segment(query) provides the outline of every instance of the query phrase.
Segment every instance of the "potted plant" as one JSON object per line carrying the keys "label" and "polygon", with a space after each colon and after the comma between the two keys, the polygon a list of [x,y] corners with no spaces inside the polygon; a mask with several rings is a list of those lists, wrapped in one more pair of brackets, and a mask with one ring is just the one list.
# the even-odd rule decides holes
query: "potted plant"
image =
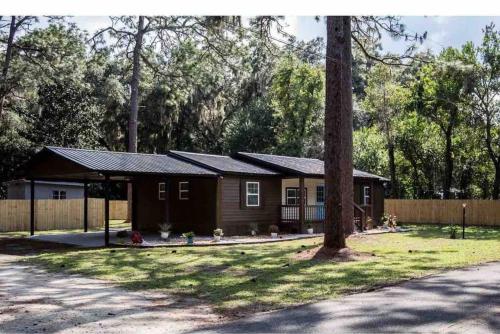
{"label": "potted plant", "polygon": [[369,230],[374,228],[374,222],[373,220],[369,215],[366,220],[366,229],[370,229]]}
{"label": "potted plant", "polygon": [[309,234],[313,234],[314,232],[313,227],[311,223],[308,223],[307,226],[307,233]]}
{"label": "potted plant", "polygon": [[219,242],[220,241],[222,236],[223,236],[223,230],[219,228],[218,228],[213,231],[214,240],[215,242]]}
{"label": "potted plant", "polygon": [[271,235],[271,238],[277,238],[278,236],[279,231],[279,227],[276,225],[274,224],[269,226],[269,231]]}
{"label": "potted plant", "polygon": [[195,233],[191,231],[189,232],[183,233],[183,237],[187,238],[186,239],[187,244],[189,245],[193,245],[194,234]]}
{"label": "potted plant", "polygon": [[161,223],[163,224],[159,224],[161,237],[163,239],[168,239],[170,234],[171,229],[171,225],[166,223]]}
{"label": "potted plant", "polygon": [[395,232],[396,230],[397,223],[397,219],[395,215],[390,215],[388,216],[387,225],[388,227],[391,232]]}
{"label": "potted plant", "polygon": [[254,223],[250,224],[250,232],[252,236],[256,236],[258,232],[258,224]]}

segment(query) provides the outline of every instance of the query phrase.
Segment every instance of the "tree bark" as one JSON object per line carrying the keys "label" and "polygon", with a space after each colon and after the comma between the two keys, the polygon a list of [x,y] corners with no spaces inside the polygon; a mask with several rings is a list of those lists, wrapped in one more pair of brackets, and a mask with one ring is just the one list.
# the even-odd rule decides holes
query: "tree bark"
{"label": "tree bark", "polygon": [[495,167],[495,175],[493,187],[492,192],[492,197],[494,200],[498,200],[499,199],[500,187],[500,164],[496,164]]}
{"label": "tree bark", "polygon": [[128,152],[137,152],[137,124],[139,104],[139,86],[141,73],[140,58],[142,49],[144,30],[144,16],[139,16],[137,32],[135,36],[135,43],[133,51],[133,66],[131,82],[131,91],[130,106],[129,125],[128,148]]}
{"label": "tree bark", "polygon": [[500,188],[500,159],[495,153],[492,142],[492,136],[491,132],[492,128],[491,115],[487,110],[486,112],[487,116],[486,125],[486,145],[489,156],[495,168],[495,176],[491,194],[493,199],[496,200],[499,198]]}
{"label": "tree bark", "polygon": [[[130,111],[128,129],[128,152],[137,153],[137,136],[139,100],[139,87],[141,71],[140,62],[140,58],[142,49],[144,32],[144,17],[139,15],[137,31],[135,35],[135,43],[133,51],[133,65],[131,82],[130,87],[131,85]],[[133,186],[129,183],[127,186],[127,193],[128,203],[127,218],[130,223],[133,215],[132,213],[133,207],[132,201],[133,199]]]}
{"label": "tree bark", "polygon": [[391,183],[392,184],[391,189],[391,198],[398,198],[399,194],[398,187],[399,189],[398,184],[396,177],[395,153],[395,148],[394,143],[392,143],[389,138],[388,149],[388,155]]}
{"label": "tree bark", "polygon": [[446,140],[445,153],[445,167],[443,183],[443,195],[444,199],[450,199],[450,189],[452,184],[453,174],[453,167],[452,144],[452,130],[449,125],[445,133]]}
{"label": "tree bark", "polygon": [[326,81],[325,126],[325,183],[326,199],[325,232],[324,247],[337,249],[346,247],[345,235],[353,232],[353,195],[352,132],[352,84],[351,61],[351,24],[349,16],[339,17],[328,16],[327,21]]}
{"label": "tree bark", "polygon": [[6,96],[8,91],[7,82],[7,77],[10,66],[10,63],[12,59],[12,51],[14,38],[17,30],[16,20],[16,16],[11,16],[11,22],[9,32],[4,60],[4,63],[2,69],[2,76],[0,82],[0,117],[3,113],[3,110]]}

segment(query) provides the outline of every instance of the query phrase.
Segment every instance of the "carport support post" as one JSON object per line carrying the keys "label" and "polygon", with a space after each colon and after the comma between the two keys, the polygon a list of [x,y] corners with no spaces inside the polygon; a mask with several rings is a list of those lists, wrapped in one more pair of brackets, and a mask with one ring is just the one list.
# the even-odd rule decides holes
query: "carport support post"
{"label": "carport support post", "polygon": [[138,224],[137,220],[138,214],[137,209],[138,211],[137,204],[137,183],[135,179],[135,178],[130,182],[132,189],[132,203],[131,208],[132,206],[132,212],[131,216],[132,220],[131,227],[133,231],[139,230],[138,229]]}
{"label": "carport support post", "polygon": [[105,222],[105,246],[108,247],[109,245],[109,238],[110,240],[109,233],[109,183],[109,176],[106,175],[105,178],[104,186],[105,200],[105,218],[104,216]]}
{"label": "carport support post", "polygon": [[83,207],[84,213],[84,232],[88,232],[88,182],[84,182],[84,209]]}
{"label": "carport support post", "polygon": [[304,177],[300,177],[299,180],[299,233],[302,233],[305,220],[305,194]]}
{"label": "carport support post", "polygon": [[169,224],[170,224],[170,194],[169,180],[167,177],[165,180],[165,208],[164,206],[165,214],[165,219],[164,223]]}
{"label": "carport support post", "polygon": [[34,180],[30,180],[30,235],[33,236],[35,232],[35,182]]}

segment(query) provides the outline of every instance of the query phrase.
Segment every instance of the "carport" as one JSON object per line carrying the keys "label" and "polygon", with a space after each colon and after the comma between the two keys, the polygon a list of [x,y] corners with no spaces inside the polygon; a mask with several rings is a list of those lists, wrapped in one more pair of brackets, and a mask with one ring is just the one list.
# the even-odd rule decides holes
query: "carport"
{"label": "carport", "polygon": [[167,155],[147,154],[92,150],[56,147],[47,146],[40,151],[26,164],[24,172],[26,179],[30,180],[30,234],[34,235],[36,230],[35,211],[35,181],[63,181],[80,182],[84,184],[84,224],[83,228],[84,232],[88,232],[88,185],[93,182],[102,184],[104,191],[104,237],[105,245],[109,246],[109,215],[110,183],[124,183],[132,185],[132,208],[131,225],[133,230],[137,229],[137,176],[154,176],[162,178],[165,184],[164,223],[170,223],[170,212],[168,184],[172,177],[200,177],[217,178],[217,173],[177,159]]}

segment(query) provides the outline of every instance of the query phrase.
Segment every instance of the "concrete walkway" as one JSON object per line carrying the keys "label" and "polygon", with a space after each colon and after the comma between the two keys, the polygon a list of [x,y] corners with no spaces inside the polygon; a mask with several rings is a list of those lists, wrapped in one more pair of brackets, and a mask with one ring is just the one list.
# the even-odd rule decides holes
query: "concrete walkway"
{"label": "concrete walkway", "polygon": [[[225,237],[219,242],[214,242],[212,236],[196,236],[194,240],[194,246],[213,246],[226,245],[249,244],[269,243],[312,238],[321,236],[324,234],[286,234],[273,239],[269,236],[257,236],[253,237],[247,236],[235,236]],[[51,242],[71,245],[84,248],[104,247],[104,231],[99,232],[47,234],[37,235],[30,237],[31,240]],[[186,246],[186,238],[177,237],[173,237],[167,240],[162,240],[158,234],[143,234],[144,243],[141,247],[179,247]],[[116,236],[116,231],[110,231],[110,243],[118,245],[132,246],[129,239],[119,240]]]}
{"label": "concrete walkway", "polygon": [[[36,235],[29,237],[31,240],[51,242],[64,244],[71,245],[84,248],[104,247],[105,244],[104,239],[104,231],[99,231],[97,232],[88,232],[68,233],[48,234],[44,234]],[[112,243],[116,241],[116,231],[110,231],[110,242]]]}
{"label": "concrete walkway", "polygon": [[427,333],[431,332],[448,333],[500,333],[500,262],[448,272],[442,274],[408,282],[398,286],[390,287],[374,292],[353,295],[333,301],[325,301],[289,309],[257,315],[242,320],[194,333],[371,333],[389,332],[396,333]]}

